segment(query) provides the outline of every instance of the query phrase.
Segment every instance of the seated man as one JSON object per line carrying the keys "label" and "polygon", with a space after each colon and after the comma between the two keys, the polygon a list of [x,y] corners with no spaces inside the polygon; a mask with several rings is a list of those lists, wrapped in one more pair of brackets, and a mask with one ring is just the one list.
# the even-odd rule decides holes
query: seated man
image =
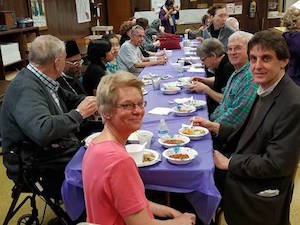
{"label": "seated man", "polygon": [[67,90],[74,93],[75,94],[86,94],[79,80],[81,78],[82,72],[82,62],[83,62],[77,43],[73,40],[65,42],[66,54],[66,58],[64,71],[61,75],[57,80],[61,86],[62,87]]}
{"label": "seated man", "polygon": [[[247,46],[248,42],[252,36],[252,34],[242,31],[237,31],[229,37],[228,46],[228,54],[229,60],[234,67],[235,70],[228,80],[224,91],[222,100],[220,104],[210,116],[210,120],[223,125],[229,126],[234,129],[238,128],[242,124],[249,112],[254,102],[258,86],[253,81],[252,75],[249,69],[250,64],[248,63]],[[215,172],[215,179],[216,185],[222,196],[224,186],[224,180],[223,171],[216,169]],[[191,120],[196,124],[200,123],[212,132],[214,132],[210,125],[209,121],[199,117],[195,117]],[[220,141],[213,136],[214,149],[223,150],[224,142]],[[233,152],[226,152],[228,157]]]}
{"label": "seated man", "polygon": [[4,163],[7,168],[7,173],[10,178],[16,181],[18,173],[15,166],[7,163],[6,155],[14,146],[19,145],[24,141],[33,142],[41,151],[38,152],[38,166],[45,168],[43,181],[46,186],[60,192],[60,187],[64,177],[64,169],[66,165],[80,146],[80,142],[76,137],[74,133],[79,131],[80,124],[88,117],[94,114],[97,110],[96,100],[93,96],[76,95],[61,88],[56,80],[61,74],[64,68],[66,55],[64,42],[53,36],[49,35],[44,35],[36,38],[32,43],[29,53],[29,63],[27,67],[23,69],[19,73],[9,86],[4,97],[1,114],[1,131],[3,139],[2,143],[4,155]]}
{"label": "seated man", "polygon": [[248,42],[252,36],[252,34],[242,31],[237,31],[229,37],[228,46],[228,55],[230,63],[234,66],[235,70],[229,79],[226,85],[221,103],[220,104],[211,115],[211,120],[220,123],[234,127],[238,127],[244,120],[250,109],[254,101],[255,96],[258,86],[253,81],[252,75],[249,69],[249,65],[247,51],[247,46]]}
{"label": "seated man", "polygon": [[214,38],[210,38],[205,40],[197,49],[197,54],[200,58],[206,68],[206,74],[209,74],[208,69],[213,70],[214,72],[214,76],[206,78],[204,77],[195,77],[193,80],[193,84],[188,88],[192,91],[198,92],[204,92],[207,96],[207,103],[209,116],[215,109],[221,101],[223,96],[222,90],[226,85],[229,78],[234,71],[234,67],[229,61],[228,57],[225,51],[223,44],[219,40]]}
{"label": "seated man", "polygon": [[147,66],[157,65],[161,64],[165,64],[166,60],[164,56],[160,57],[157,57],[157,60],[150,61],[150,58],[146,57],[143,56],[141,51],[139,47],[143,44],[144,39],[145,35],[144,29],[140,26],[139,25],[135,25],[131,30],[130,40],[125,42],[121,47],[119,52],[118,59],[120,63],[120,66],[121,70],[128,71],[136,75],[139,75],[143,68]]}
{"label": "seated man", "polygon": [[255,34],[253,38],[249,41],[248,50],[250,62],[250,68],[254,80],[259,86],[255,101],[245,121],[237,131],[221,124],[210,122],[210,126],[215,130],[219,137],[227,140],[226,150],[234,152],[229,159],[218,151],[214,151],[214,161],[217,168],[227,172],[224,195],[223,195],[225,219],[228,224],[259,225],[290,225],[289,216],[295,176],[300,152],[300,141],[299,137],[300,131],[300,89],[285,72],[285,68],[288,64],[290,54],[287,45],[284,40],[279,34],[268,31],[262,31]]}

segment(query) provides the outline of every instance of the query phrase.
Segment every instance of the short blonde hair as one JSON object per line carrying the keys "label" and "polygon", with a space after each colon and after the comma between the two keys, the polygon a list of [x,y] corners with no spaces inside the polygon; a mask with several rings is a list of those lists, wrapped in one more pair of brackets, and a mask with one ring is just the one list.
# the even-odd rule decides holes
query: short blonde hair
{"label": "short blonde hair", "polygon": [[289,8],[288,8],[283,17],[282,21],[282,25],[287,28],[288,31],[300,31],[300,27],[298,26],[297,25],[297,21],[299,21],[300,19],[300,10],[297,8],[293,6]]}
{"label": "short blonde hair", "polygon": [[142,88],[144,85],[142,81],[138,80],[136,76],[128,72],[122,71],[117,71],[116,73],[103,76],[97,88],[96,96],[99,112],[103,121],[103,113],[111,113],[113,108],[116,104],[117,100],[116,90],[121,87],[131,87],[139,89],[140,91],[141,97],[142,95]]}

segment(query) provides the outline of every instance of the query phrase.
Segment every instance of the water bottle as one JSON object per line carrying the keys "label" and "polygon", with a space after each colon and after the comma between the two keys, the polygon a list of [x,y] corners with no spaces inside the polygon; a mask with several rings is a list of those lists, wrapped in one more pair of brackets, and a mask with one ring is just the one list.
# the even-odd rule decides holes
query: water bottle
{"label": "water bottle", "polygon": [[164,136],[168,135],[168,128],[166,123],[164,119],[161,119],[158,127],[158,135],[160,138]]}

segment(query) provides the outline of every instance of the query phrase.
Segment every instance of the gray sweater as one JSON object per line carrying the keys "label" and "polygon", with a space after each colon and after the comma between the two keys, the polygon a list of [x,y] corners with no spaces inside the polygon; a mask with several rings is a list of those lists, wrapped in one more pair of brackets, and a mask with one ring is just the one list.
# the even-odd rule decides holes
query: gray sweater
{"label": "gray sweater", "polygon": [[63,114],[60,110],[44,84],[28,69],[24,68],[10,84],[6,92],[3,102],[1,114],[1,130],[3,141],[2,140],[3,153],[9,152],[10,147],[23,141],[31,141],[43,149],[47,147],[60,146],[60,150],[41,150],[40,155],[41,158],[40,163],[42,164],[53,165],[59,169],[63,168],[73,155],[80,145],[79,141],[73,133],[79,129],[80,124],[83,120],[81,116],[75,109],[79,103],[84,99],[83,95],[78,96],[59,87],[58,94]]}

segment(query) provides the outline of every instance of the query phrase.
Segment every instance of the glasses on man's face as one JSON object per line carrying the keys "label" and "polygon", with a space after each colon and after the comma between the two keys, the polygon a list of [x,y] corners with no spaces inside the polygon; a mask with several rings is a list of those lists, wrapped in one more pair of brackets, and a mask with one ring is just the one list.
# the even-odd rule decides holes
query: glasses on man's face
{"label": "glasses on man's face", "polygon": [[74,66],[81,66],[83,63],[83,59],[79,59],[81,60],[71,61],[66,60],[66,64],[67,63]]}
{"label": "glasses on man's face", "polygon": [[139,109],[143,109],[147,104],[147,102],[145,101],[140,101],[142,102],[134,103],[125,103],[117,105],[117,107],[123,109],[123,110],[132,111],[136,109],[137,106]]}
{"label": "glasses on man's face", "polygon": [[200,60],[203,62],[208,58],[211,56],[207,56],[202,58],[201,56]]}

